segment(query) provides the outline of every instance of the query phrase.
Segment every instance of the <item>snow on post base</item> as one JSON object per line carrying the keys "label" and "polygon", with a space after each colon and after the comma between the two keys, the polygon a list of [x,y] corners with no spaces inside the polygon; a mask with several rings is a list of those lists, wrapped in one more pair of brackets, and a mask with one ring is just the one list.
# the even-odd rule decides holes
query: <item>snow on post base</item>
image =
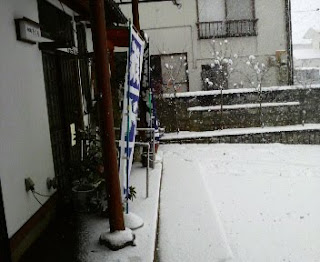
{"label": "snow on post base", "polygon": [[135,241],[135,236],[129,228],[125,228],[125,230],[112,232],[106,232],[101,234],[99,241],[100,244],[106,246],[110,249],[114,251],[116,251],[125,247],[130,246],[135,246],[134,239]]}
{"label": "snow on post base", "polygon": [[125,224],[126,227],[131,229],[134,230],[139,228],[143,226],[144,224],[143,220],[140,217],[133,213],[129,212],[127,215],[125,212],[124,216],[124,220]]}

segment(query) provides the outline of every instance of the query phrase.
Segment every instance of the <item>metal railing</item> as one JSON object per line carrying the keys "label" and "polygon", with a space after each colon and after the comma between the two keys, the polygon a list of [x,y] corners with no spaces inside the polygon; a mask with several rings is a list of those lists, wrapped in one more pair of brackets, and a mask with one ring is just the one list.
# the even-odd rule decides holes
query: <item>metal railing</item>
{"label": "metal railing", "polygon": [[[149,142],[145,142],[135,141],[135,145],[148,148],[147,149],[147,159],[146,178],[146,198],[150,197],[149,196],[149,174],[150,162],[152,162],[152,169],[154,169],[155,165],[156,155],[155,151],[156,139],[155,132],[156,132],[155,128],[136,128],[138,132],[141,131],[145,131],[150,133],[151,134]],[[114,129],[119,131],[120,129],[121,128],[115,127]],[[116,139],[116,143],[120,143],[120,141]],[[152,153],[152,158],[150,157],[150,153]]]}
{"label": "metal railing", "polygon": [[197,23],[198,35],[199,39],[221,38],[232,37],[255,36],[257,36],[257,23],[258,19],[249,19],[245,20],[233,20],[221,21],[205,22],[201,22]]}

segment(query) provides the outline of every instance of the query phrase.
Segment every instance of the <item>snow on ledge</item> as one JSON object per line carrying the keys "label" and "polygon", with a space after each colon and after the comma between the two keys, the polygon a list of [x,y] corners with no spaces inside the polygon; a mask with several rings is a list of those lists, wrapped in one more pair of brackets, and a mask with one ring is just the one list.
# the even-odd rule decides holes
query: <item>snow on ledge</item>
{"label": "snow on ledge", "polygon": [[[173,98],[178,97],[176,98],[189,97],[207,96],[214,95],[219,95],[221,94],[221,90],[211,90],[209,91],[204,91],[186,92],[174,94],[163,94],[162,98]],[[279,91],[289,90],[310,89],[319,89],[320,85],[319,84],[315,84],[307,87],[299,85],[291,86],[280,86],[266,87],[262,87],[262,92],[266,92]],[[230,89],[222,90],[222,94],[224,95],[229,94],[238,94],[251,93],[255,93],[259,91],[255,88],[239,88],[237,89]]]}
{"label": "snow on ledge", "polygon": [[241,128],[229,129],[210,131],[199,132],[181,131],[178,133],[166,133],[161,139],[161,141],[171,140],[175,140],[193,138],[203,138],[212,137],[227,136],[244,135],[248,134],[269,133],[294,131],[315,130],[320,130],[320,124],[305,124],[304,126],[300,125],[281,126],[273,127],[267,127]]}
{"label": "snow on ledge", "polygon": [[[225,110],[240,109],[259,108],[260,106],[260,104],[256,103],[254,104],[245,104],[227,105],[223,105],[222,109]],[[221,109],[221,105],[216,105],[218,106],[208,106],[200,107],[202,106],[191,107],[186,110],[192,112],[197,111],[209,111],[207,112],[214,111],[220,111]],[[284,102],[282,103],[263,103],[262,102],[261,107],[272,107],[291,106],[296,106],[300,105],[300,102]]]}

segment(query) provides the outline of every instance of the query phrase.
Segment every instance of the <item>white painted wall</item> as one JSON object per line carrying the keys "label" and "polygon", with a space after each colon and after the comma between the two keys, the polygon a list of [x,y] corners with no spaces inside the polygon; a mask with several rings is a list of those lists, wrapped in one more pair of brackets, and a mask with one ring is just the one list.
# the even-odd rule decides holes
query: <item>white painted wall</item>
{"label": "white painted wall", "polygon": [[312,48],[318,50],[320,49],[320,33],[317,33],[312,40]]}
{"label": "white painted wall", "polygon": [[300,60],[294,59],[294,64],[295,68],[307,67],[312,68],[320,68],[320,58],[316,58],[312,59],[298,59]]}
{"label": "white painted wall", "polygon": [[[26,194],[24,181],[25,177],[31,177],[35,183],[36,190],[45,194],[53,194],[52,190],[48,191],[46,187],[46,177],[54,177],[54,171],[50,139],[43,71],[41,53],[37,45],[31,45],[23,42],[17,41],[14,23],[14,19],[25,17],[38,22],[37,0],[1,0],[0,5],[0,83],[0,174],[2,182],[5,211],[9,237],[13,235],[40,207],[30,192]],[[39,198],[43,203],[48,199],[40,197]],[[54,2],[58,7],[58,1]]]}
{"label": "white painted wall", "polygon": [[[201,78],[201,65],[210,62],[211,54],[210,40],[198,40],[197,29],[196,25],[197,19],[197,8],[195,0],[181,0],[182,6],[180,10],[170,2],[156,3],[149,3],[139,4],[140,20],[141,28],[145,30],[150,37],[150,48],[151,54],[159,54],[164,51],[167,53],[184,52],[188,52],[189,84],[190,91],[196,91],[202,89]],[[267,61],[270,56],[275,56],[276,50],[286,50],[285,2],[277,0],[255,0],[255,6],[256,18],[259,19],[258,24],[258,37],[241,37],[228,39],[233,52],[245,57],[251,54],[261,57],[262,60]],[[222,5],[220,0],[200,0],[204,5],[206,1],[212,5],[200,6],[200,10],[209,17],[210,13],[210,6],[215,6],[212,12],[217,13],[217,20],[221,20],[224,15],[224,5]],[[279,75],[276,69],[272,69],[266,85],[275,85],[279,84]],[[131,10],[131,5],[120,5],[121,9],[127,17],[132,17]]]}

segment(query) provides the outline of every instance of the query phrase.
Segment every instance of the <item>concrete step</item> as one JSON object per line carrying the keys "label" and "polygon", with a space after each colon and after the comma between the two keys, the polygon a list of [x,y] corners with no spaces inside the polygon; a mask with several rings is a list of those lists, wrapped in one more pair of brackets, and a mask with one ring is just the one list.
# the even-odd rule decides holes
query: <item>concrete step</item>
{"label": "concrete step", "polygon": [[198,132],[182,131],[178,133],[166,133],[159,142],[168,144],[173,143],[272,143],[295,144],[320,144],[320,124],[307,124],[305,125],[295,125],[287,126],[267,127],[261,128],[259,127],[247,128],[227,129],[202,132]]}

